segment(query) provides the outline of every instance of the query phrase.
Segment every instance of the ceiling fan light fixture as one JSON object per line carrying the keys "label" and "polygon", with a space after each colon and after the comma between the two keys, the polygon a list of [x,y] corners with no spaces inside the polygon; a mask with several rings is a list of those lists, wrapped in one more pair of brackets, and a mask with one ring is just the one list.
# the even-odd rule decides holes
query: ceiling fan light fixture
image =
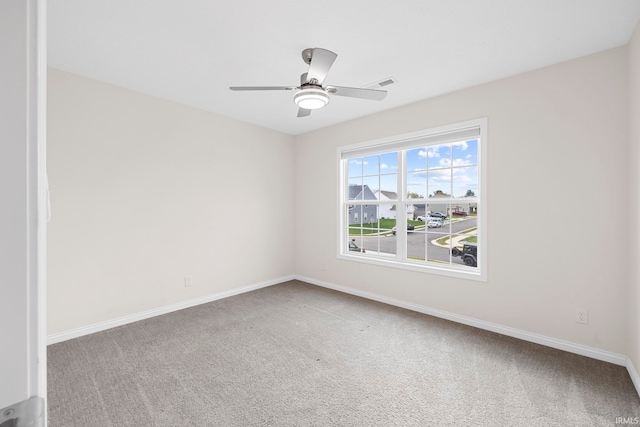
{"label": "ceiling fan light fixture", "polygon": [[310,110],[322,108],[329,103],[329,97],[323,89],[317,88],[304,88],[294,95],[294,101],[299,108]]}

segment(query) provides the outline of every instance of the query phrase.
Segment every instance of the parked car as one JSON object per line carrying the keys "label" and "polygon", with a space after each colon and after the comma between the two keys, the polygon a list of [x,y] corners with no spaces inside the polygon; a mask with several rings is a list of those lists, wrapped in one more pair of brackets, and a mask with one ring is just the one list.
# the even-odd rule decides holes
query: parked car
{"label": "parked car", "polygon": [[442,219],[446,218],[446,215],[440,212],[432,212],[428,214],[430,215],[429,216],[438,218],[442,218]]}
{"label": "parked car", "polygon": [[352,251],[365,253],[365,249],[363,248],[358,247],[353,241],[349,241],[349,251]]}
{"label": "parked car", "polygon": [[427,222],[427,228],[438,228],[442,226],[442,222],[438,220],[431,220]]}
{"label": "parked car", "polygon": [[467,216],[468,214],[467,212],[463,211],[456,211],[452,212],[452,215],[461,216]]}
{"label": "parked car", "polygon": [[[415,226],[411,224],[407,224],[407,230],[409,231],[413,231],[415,228]],[[396,233],[396,229],[395,225],[392,229],[392,234],[395,235]]]}
{"label": "parked car", "polygon": [[425,221],[425,216],[417,216],[416,220],[419,221]]}
{"label": "parked car", "polygon": [[464,243],[462,249],[455,247],[451,249],[451,255],[455,257],[460,256],[465,265],[470,266],[477,267],[477,243]]}

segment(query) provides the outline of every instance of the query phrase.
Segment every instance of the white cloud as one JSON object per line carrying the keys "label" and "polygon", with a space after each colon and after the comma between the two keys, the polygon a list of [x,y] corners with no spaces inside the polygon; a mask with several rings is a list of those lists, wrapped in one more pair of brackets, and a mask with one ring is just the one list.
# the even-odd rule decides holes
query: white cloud
{"label": "white cloud", "polygon": [[427,157],[429,158],[440,157],[439,148],[439,147],[435,146],[437,147],[431,147],[426,150],[421,150],[418,152],[418,156],[422,158],[426,158]]}
{"label": "white cloud", "polygon": [[349,161],[351,164],[360,165],[366,165],[369,163],[366,161],[364,161],[353,159]]}
{"label": "white cloud", "polygon": [[473,182],[472,178],[467,175],[459,175],[454,178],[454,185],[459,184],[464,184],[468,183]]}
{"label": "white cloud", "polygon": [[458,158],[453,160],[451,163],[451,159],[447,158],[443,158],[439,160],[439,165],[443,167],[456,167],[470,165],[472,164],[469,160],[463,159]]}
{"label": "white cloud", "polygon": [[450,177],[451,173],[451,169],[437,169],[433,170],[429,170],[429,177]]}
{"label": "white cloud", "polygon": [[380,165],[380,169],[387,169],[388,167],[388,165],[384,163],[383,163]]}
{"label": "white cloud", "polygon": [[453,143],[452,146],[453,147],[458,147],[462,150],[466,150],[468,148],[468,144],[466,141],[462,141],[462,142]]}
{"label": "white cloud", "polygon": [[469,154],[466,156],[466,159],[469,159],[473,157],[471,156],[473,155]]}

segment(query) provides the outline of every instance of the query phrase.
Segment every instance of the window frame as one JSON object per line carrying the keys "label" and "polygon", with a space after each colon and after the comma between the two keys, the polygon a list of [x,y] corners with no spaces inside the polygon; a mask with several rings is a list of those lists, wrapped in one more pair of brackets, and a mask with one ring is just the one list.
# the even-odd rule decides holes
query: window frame
{"label": "window frame", "polygon": [[[337,236],[337,258],[343,260],[396,268],[413,271],[486,282],[488,261],[487,240],[487,152],[488,142],[487,135],[488,119],[485,117],[476,119],[445,125],[363,142],[337,147],[337,160],[339,172],[337,210],[338,219]],[[478,143],[477,159],[479,196],[477,196],[478,260],[478,266],[473,270],[452,265],[438,265],[434,263],[416,263],[406,259],[407,234],[406,229],[407,220],[406,215],[396,215],[396,228],[404,232],[397,232],[396,253],[395,257],[382,257],[359,252],[355,253],[348,250],[349,233],[344,208],[349,204],[360,204],[365,203],[348,199],[348,188],[347,163],[350,158],[394,151],[400,152],[414,148],[443,144],[447,142],[438,140],[452,134],[462,134],[473,129],[477,133]],[[420,199],[410,199],[401,197],[406,190],[406,155],[398,155],[398,201],[378,200],[373,205],[395,204],[397,212],[402,212],[408,200],[414,200],[421,204]]]}

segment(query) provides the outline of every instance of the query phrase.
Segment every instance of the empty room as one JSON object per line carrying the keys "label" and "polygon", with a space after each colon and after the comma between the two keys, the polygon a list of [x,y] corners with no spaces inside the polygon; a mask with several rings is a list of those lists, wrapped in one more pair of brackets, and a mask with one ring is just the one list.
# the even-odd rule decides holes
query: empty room
{"label": "empty room", "polygon": [[[27,132],[4,130],[0,163],[4,212],[0,224],[7,249],[2,261],[3,334],[18,344],[2,358],[2,374],[14,387],[0,392],[0,425],[96,426],[595,426],[640,425],[640,173],[640,1],[632,0],[285,1],[255,2],[56,0],[29,0],[25,13],[24,68],[12,73],[24,78]],[[15,83],[2,85],[4,117],[16,109]],[[9,22],[20,21],[8,1],[0,39],[9,40]],[[16,44],[3,41],[0,52],[7,58]],[[17,155],[19,144],[40,148]]]}

